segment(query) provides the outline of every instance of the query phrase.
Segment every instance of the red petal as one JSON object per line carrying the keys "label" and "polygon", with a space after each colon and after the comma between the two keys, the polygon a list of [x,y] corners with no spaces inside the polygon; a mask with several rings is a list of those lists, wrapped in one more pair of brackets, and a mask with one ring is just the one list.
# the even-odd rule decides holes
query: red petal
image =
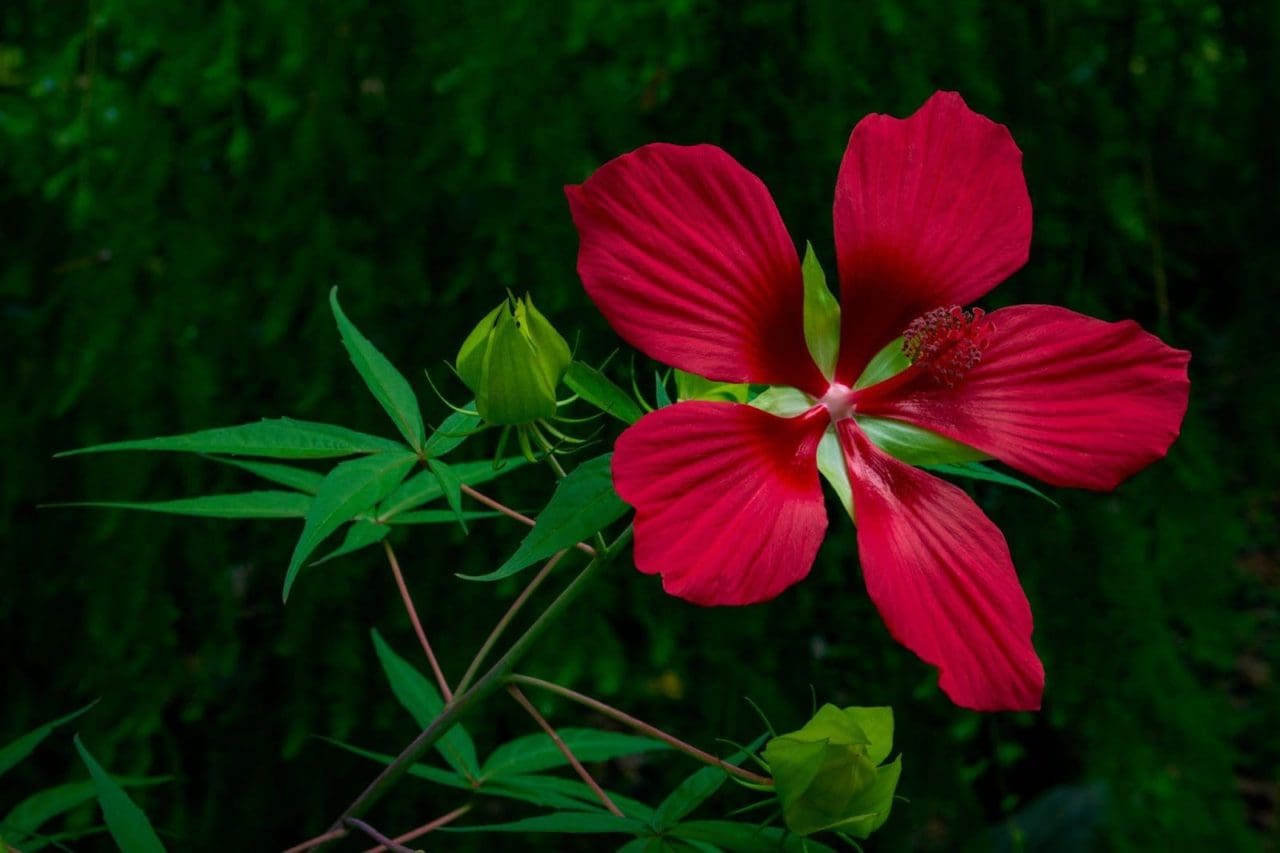
{"label": "red petal", "polygon": [[977,710],[1038,710],[1044,685],[1044,671],[1031,643],[1032,621],[1030,607],[1018,582],[1003,535],[962,490],[893,458],[876,448],[850,419],[839,422],[839,433],[850,471],[857,522],[859,552],[868,591],[894,637],[940,671],[939,686],[956,704]]}
{"label": "red petal", "polygon": [[659,361],[717,381],[791,385],[822,394],[828,385],[806,348],[803,326],[803,287],[798,256],[770,194],[762,182],[718,147],[651,144],[608,162],[580,186],[565,187],[572,215],[581,239],[578,270],[588,293],[617,332],[629,343]]}
{"label": "red petal", "polygon": [[808,574],[826,528],[827,516],[817,474],[816,452],[827,418],[781,418],[745,405],[694,401],[676,404],[648,414],[622,434],[616,444],[613,465],[614,482],[620,496],[635,508],[635,563],[642,572],[661,574],[666,592],[702,605],[743,605],[769,600]]}
{"label": "red petal", "polygon": [[970,304],[1021,267],[1027,259],[1031,236],[1031,207],[1021,167],[1021,154],[1007,128],[971,111],[957,93],[938,92],[907,120],[870,114],[855,126],[840,168],[834,206],[835,237],[842,290],[842,340],[836,379],[851,386],[874,353],[902,332],[911,320],[936,307]]}
{"label": "red petal", "polygon": [[1059,486],[1109,489],[1164,455],[1179,433],[1188,402],[1188,352],[1171,348],[1132,321],[1109,323],[1054,306],[1026,305],[997,310],[986,317],[994,327],[980,363],[950,389],[922,375],[896,391],[886,382],[882,391],[868,387],[857,400],[858,412],[906,420],[970,445],[1022,471]]}

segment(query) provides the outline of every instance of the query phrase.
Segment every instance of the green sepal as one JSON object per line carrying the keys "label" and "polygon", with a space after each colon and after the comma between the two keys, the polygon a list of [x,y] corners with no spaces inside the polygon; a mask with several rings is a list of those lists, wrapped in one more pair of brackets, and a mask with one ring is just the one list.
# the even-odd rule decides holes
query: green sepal
{"label": "green sepal", "polygon": [[749,385],[719,382],[694,374],[675,369],[674,374],[677,399],[682,401],[691,400],[706,400],[723,402],[746,403],[749,395]]}
{"label": "green sepal", "polygon": [[893,419],[864,416],[855,416],[858,425],[875,445],[893,457],[914,466],[934,466],[985,460],[991,457],[981,451],[927,429]]}
{"label": "green sepal", "polygon": [[484,318],[467,337],[459,351],[455,366],[459,377],[476,394],[476,408],[482,418],[491,424],[506,425],[524,424],[553,416],[556,410],[555,392],[571,361],[571,353],[565,340],[533,305],[531,298],[527,295],[522,299],[508,298]]}
{"label": "green sepal", "polygon": [[829,378],[834,376],[839,351],[841,318],[840,307],[826,284],[826,277],[810,243],[806,243],[806,250],[802,266],[804,293],[803,319],[805,340],[813,359],[825,375]]}
{"label": "green sepal", "polygon": [[907,369],[912,364],[903,351],[903,338],[899,336],[881,349],[869,362],[853,386],[856,391],[879,383]]}

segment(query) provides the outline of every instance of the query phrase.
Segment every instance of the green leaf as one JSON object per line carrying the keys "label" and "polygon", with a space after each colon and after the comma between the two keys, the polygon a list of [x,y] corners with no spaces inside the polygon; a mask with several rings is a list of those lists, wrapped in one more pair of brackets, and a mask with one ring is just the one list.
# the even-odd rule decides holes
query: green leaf
{"label": "green leaf", "polygon": [[818,853],[835,853],[830,847],[808,838],[802,838],[780,827],[762,827],[754,824],[725,821],[693,821],[676,826],[669,830],[670,836],[711,843],[739,853],[777,853],[783,851]]}
{"label": "green leaf", "polygon": [[10,742],[0,749],[0,776],[29,755],[54,729],[79,717],[95,705],[98,699],[82,708],[62,717],[41,725]]}
{"label": "green leaf", "polygon": [[434,458],[427,458],[427,464],[430,472],[436,479],[449,507],[455,515],[464,532],[466,531],[466,523],[461,504],[461,480],[453,468],[442,461]]}
{"label": "green leaf", "polygon": [[[377,518],[388,522],[401,513],[422,505],[444,495],[439,479],[429,470],[420,472],[409,478],[384,500],[377,511]],[[497,478],[521,467],[528,462],[521,456],[496,461],[485,460],[453,464],[451,468],[461,482],[471,486],[479,485]]]}
{"label": "green leaf", "polygon": [[209,455],[206,459],[240,468],[269,481],[312,495],[316,494],[325,476],[318,472],[303,468],[275,463],[254,461]]}
{"label": "green leaf", "polygon": [[538,561],[593,535],[626,513],[627,507],[614,491],[610,470],[612,454],[605,454],[581,464],[560,481],[547,506],[537,517],[535,526],[526,536],[514,554],[494,572],[478,576],[458,575],[466,580],[493,581],[513,575]]}
{"label": "green leaf", "polygon": [[[454,412],[441,423],[426,440],[423,450],[428,457],[437,457],[442,456],[459,446],[471,435],[482,428],[483,420],[476,414],[468,414],[461,412]],[[475,412],[475,401],[470,401],[461,408]]]}
{"label": "green leaf", "polygon": [[914,466],[929,466],[987,459],[988,455],[976,449],[921,427],[892,419],[866,416],[855,416],[856,421],[870,439],[881,449],[898,459]]}
{"label": "green leaf", "polygon": [[[22,837],[34,833],[44,823],[77,807],[93,798],[96,790],[94,781],[87,780],[59,785],[42,790],[24,799],[7,814],[0,823],[6,833],[18,833],[7,835],[10,841],[23,841]],[[115,777],[116,783],[123,787],[146,787],[170,781],[171,777]]]}
{"label": "green leaf", "polygon": [[[482,777],[491,778],[525,774],[561,766],[569,762],[549,736],[543,732],[518,738],[500,746],[488,757],[481,770]],[[622,756],[670,748],[666,744],[650,738],[622,733],[580,728],[563,728],[556,731],[576,757],[583,762],[605,761]]]}
{"label": "green leaf", "polygon": [[284,582],[283,595],[285,601],[299,571],[315,548],[342,525],[387,496],[400,482],[417,461],[416,456],[404,450],[400,452],[379,454],[341,463],[326,476],[306,515],[303,531],[292,555]]}
{"label": "green leaf", "polygon": [[839,347],[841,318],[839,305],[827,286],[825,275],[810,243],[806,243],[806,250],[802,265],[804,288],[803,322],[805,339],[812,357],[826,377],[834,376]]}
{"label": "green leaf", "polygon": [[164,848],[147,818],[142,811],[96,761],[76,735],[73,742],[90,773],[107,826],[114,840],[123,853],[163,853]]}
{"label": "green leaf", "polygon": [[[444,706],[443,699],[435,686],[429,679],[390,648],[375,628],[370,631],[377,655],[397,699],[404,708],[409,711],[420,728],[425,729],[440,713]],[[436,747],[448,764],[470,780],[480,776],[474,744],[462,725],[454,724],[437,743]]]}
{"label": "green leaf", "polygon": [[746,384],[727,383],[709,379],[674,368],[673,372],[678,400],[706,400],[723,402],[746,403],[750,394],[750,386]]}
{"label": "green leaf", "polygon": [[[403,513],[387,519],[385,523],[391,525],[448,523],[449,524],[457,523],[459,517],[450,510],[423,510]],[[462,517],[468,521],[501,517],[503,513],[486,511],[463,512]]]}
{"label": "green leaf", "polygon": [[1061,508],[1057,502],[1030,484],[991,468],[979,462],[971,462],[963,464],[948,464],[926,465],[927,469],[937,473],[992,482],[1008,486],[1022,490],[1042,499],[1057,508]]}
{"label": "green leaf", "polygon": [[337,296],[337,286],[330,291],[330,303],[344,345],[354,365],[375,397],[393,421],[410,446],[419,451],[424,448],[425,430],[417,399],[408,381],[392,364],[347,318],[340,307]]}
{"label": "green leaf", "polygon": [[60,453],[54,457],[64,457],[90,453],[125,451],[160,451],[239,455],[278,458],[328,458],[403,450],[404,446],[398,442],[357,432],[334,425],[279,418],[242,425],[205,430],[181,435],[107,443]]}
{"label": "green leaf", "polygon": [[666,381],[662,374],[655,372],[655,396],[656,406],[659,408],[672,405],[672,401],[669,395],[666,385]]}
{"label": "green leaf", "polygon": [[508,823],[460,827],[454,826],[445,828],[446,832],[517,832],[540,833],[593,834],[642,834],[650,831],[646,824],[640,820],[603,813],[561,811],[550,814],[536,816]]}
{"label": "green leaf", "polygon": [[213,495],[201,497],[148,502],[102,501],[70,502],[50,506],[112,508],[199,517],[264,519],[305,517],[313,499],[301,493],[269,490],[262,491]]}
{"label": "green leaf", "polygon": [[317,566],[343,556],[381,542],[390,533],[390,528],[385,524],[362,519],[354,522],[347,530],[344,540],[340,546],[323,557],[312,562],[311,566]]}
{"label": "green leaf", "polygon": [[[696,771],[679,784],[658,806],[655,813],[654,824],[660,828],[670,827],[695,809],[716,792],[728,778],[728,772],[718,767],[705,767]],[[746,749],[738,751],[725,760],[731,764],[737,765],[758,748],[768,735],[761,735],[748,745]]]}
{"label": "green leaf", "polygon": [[602,373],[594,368],[581,362],[575,361],[570,364],[563,381],[573,392],[602,411],[628,424],[633,424],[643,415],[643,411],[634,399]]}

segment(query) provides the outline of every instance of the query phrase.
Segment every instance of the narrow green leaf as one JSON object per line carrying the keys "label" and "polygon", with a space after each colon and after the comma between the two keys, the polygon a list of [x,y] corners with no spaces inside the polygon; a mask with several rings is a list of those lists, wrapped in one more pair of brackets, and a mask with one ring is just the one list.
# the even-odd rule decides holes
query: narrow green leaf
{"label": "narrow green leaf", "polygon": [[[428,457],[441,457],[462,444],[466,439],[483,427],[483,420],[476,414],[466,414],[462,412],[454,412],[437,427],[426,440],[423,450]],[[470,401],[461,408],[475,412],[475,401]]]}
{"label": "narrow green leaf", "polygon": [[[371,633],[377,655],[397,699],[412,716],[420,728],[426,728],[442,711],[444,703],[435,685],[417,669],[397,654],[374,628]],[[456,723],[437,743],[436,748],[449,765],[469,779],[479,777],[479,767],[474,744],[465,729]]]}
{"label": "narrow green leaf", "polygon": [[666,384],[666,378],[662,374],[655,371],[655,396],[656,406],[659,408],[668,406],[672,404]]}
{"label": "narrow green leaf", "polygon": [[458,575],[468,580],[493,581],[515,574],[536,562],[593,535],[626,513],[627,507],[614,491],[610,470],[612,454],[605,454],[581,464],[559,482],[547,506],[537,517],[535,526],[526,536],[514,554],[494,572],[479,576]]}
{"label": "narrow green leaf", "polygon": [[[421,510],[403,513],[387,519],[385,523],[391,525],[426,524],[436,524],[441,523],[450,524],[457,523],[459,516],[450,510]],[[501,517],[503,513],[487,511],[469,511],[462,514],[463,518],[468,521]]]}
{"label": "narrow green leaf", "polygon": [[459,832],[514,832],[582,834],[643,834],[651,831],[644,822],[633,818],[621,817],[606,813],[574,812],[562,811],[550,814],[540,815],[508,823],[460,827],[454,826],[446,827],[444,831]]}
{"label": "narrow green leaf", "polygon": [[[390,520],[401,513],[422,505],[442,496],[443,492],[438,478],[429,470],[420,472],[407,480],[382,502],[377,512],[377,517],[382,520]],[[483,484],[511,472],[527,463],[523,456],[517,456],[495,461],[485,460],[453,464],[452,469],[462,483],[472,486]]]}
{"label": "narrow green leaf", "polygon": [[961,443],[921,427],[894,419],[869,416],[856,416],[857,422],[871,441],[881,449],[900,460],[916,466],[929,466],[982,460],[989,458],[987,454]]}
{"label": "narrow green leaf", "polygon": [[96,761],[76,735],[73,742],[90,773],[107,826],[114,840],[123,853],[163,853],[164,848],[144,813]]}
{"label": "narrow green leaf", "polygon": [[43,724],[10,742],[0,749],[0,776],[29,755],[54,729],[79,717],[95,705],[98,700],[95,701],[65,716]]}
{"label": "narrow green leaf", "polygon": [[337,298],[337,287],[333,287],[330,294],[330,304],[344,345],[354,365],[375,397],[396,425],[411,447],[420,451],[424,448],[425,430],[417,399],[408,381],[392,364],[351,322],[342,311]]}
{"label": "narrow green leaf", "polygon": [[804,289],[803,322],[806,343],[815,362],[827,377],[834,376],[839,347],[841,319],[840,307],[826,284],[826,277],[810,243],[806,243],[806,250],[802,265]]}
{"label": "narrow green leaf", "polygon": [[316,547],[342,525],[387,496],[400,482],[417,461],[415,454],[402,450],[401,452],[380,454],[340,463],[326,476],[306,515],[303,531],[293,553],[284,581],[283,596],[286,600],[299,571]]}
{"label": "narrow green leaf", "polygon": [[678,825],[669,830],[670,835],[685,839],[706,842],[740,853],[778,853],[783,850],[792,853],[836,853],[831,847],[809,838],[803,838],[780,827],[763,827],[755,824],[726,821],[693,821]]}
{"label": "narrow green leaf", "polygon": [[223,494],[152,502],[100,501],[70,502],[50,506],[111,508],[199,517],[262,519],[285,518],[300,518],[305,516],[312,502],[312,497],[297,492],[275,491],[263,491]]}
{"label": "narrow green leaf", "polygon": [[[81,805],[94,797],[96,789],[92,779],[58,785],[40,791],[24,799],[7,814],[0,823],[9,840],[19,842],[23,841],[23,837],[32,834],[48,821]],[[146,787],[170,781],[172,777],[114,777],[117,784],[123,787]]]}
{"label": "narrow green leaf", "polygon": [[962,464],[948,464],[928,465],[924,466],[929,470],[937,473],[966,478],[992,482],[1022,490],[1036,496],[1057,508],[1061,508],[1057,502],[1033,486],[1016,478],[991,468],[979,462],[971,462]]}
{"label": "narrow green leaf", "polygon": [[269,481],[292,488],[305,493],[315,495],[324,479],[324,474],[303,468],[275,463],[245,460],[228,457],[208,455],[206,459],[240,468]]}
{"label": "narrow green leaf", "polygon": [[181,435],[107,443],[60,453],[54,457],[63,457],[91,453],[125,451],[163,451],[237,455],[279,458],[328,458],[403,450],[404,446],[398,442],[357,432],[334,425],[279,418],[236,426],[212,429]]}
{"label": "narrow green leaf", "polygon": [[378,543],[385,539],[391,529],[385,524],[362,519],[356,521],[349,527],[341,545],[321,558],[314,561],[309,565],[317,566]]}
{"label": "narrow green leaf", "polygon": [[[654,825],[664,829],[672,826],[695,809],[716,792],[728,778],[728,772],[717,767],[705,767],[696,771],[679,784],[658,806],[655,812]],[[761,735],[748,745],[746,749],[738,751],[725,760],[731,764],[737,765],[762,744],[768,735]]]}
{"label": "narrow green leaf", "polygon": [[465,517],[463,513],[461,502],[461,480],[453,468],[442,461],[434,458],[428,458],[427,463],[429,471],[436,479],[449,507],[455,515],[464,532],[467,530]]}
{"label": "narrow green leaf", "polygon": [[[518,738],[498,747],[484,763],[481,772],[485,779],[526,774],[561,766],[568,763],[563,753],[545,732]],[[574,755],[583,762],[606,761],[617,757],[670,748],[665,744],[654,739],[624,733],[578,728],[563,728],[556,731]]]}
{"label": "narrow green leaf", "polygon": [[570,364],[564,378],[565,384],[583,399],[602,411],[628,424],[634,423],[643,415],[643,411],[633,398],[601,372],[582,362],[575,361]]}

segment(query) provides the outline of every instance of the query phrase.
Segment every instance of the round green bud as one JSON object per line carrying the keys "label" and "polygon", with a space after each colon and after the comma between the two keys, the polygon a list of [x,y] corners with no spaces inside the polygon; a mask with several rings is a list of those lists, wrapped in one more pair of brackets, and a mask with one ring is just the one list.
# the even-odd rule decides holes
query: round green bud
{"label": "round green bud", "polygon": [[456,359],[456,369],[461,379],[475,395],[477,411],[486,422],[499,425],[519,425],[554,416],[556,409],[556,389],[571,360],[571,353],[565,340],[533,305],[531,298],[527,294],[522,300],[510,296],[485,317],[465,339]]}

